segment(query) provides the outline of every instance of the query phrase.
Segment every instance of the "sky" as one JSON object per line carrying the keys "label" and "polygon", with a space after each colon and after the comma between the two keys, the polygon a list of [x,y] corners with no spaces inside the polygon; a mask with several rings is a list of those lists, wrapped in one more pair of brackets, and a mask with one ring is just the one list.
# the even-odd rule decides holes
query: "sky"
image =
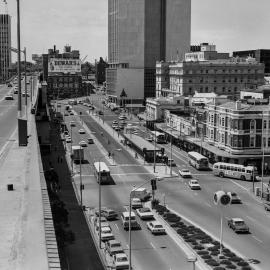
{"label": "sky", "polygon": [[[67,44],[71,45],[73,49],[80,50],[81,59],[88,55],[86,61],[93,62],[101,56],[106,58],[107,54],[107,0],[20,0],[21,12],[21,47],[27,47],[27,59],[31,61],[31,55],[35,53],[39,54],[46,53],[49,48],[53,48],[53,44],[62,52],[64,46]],[[217,50],[221,52],[231,52],[235,50],[258,49],[270,49],[270,37],[269,33],[270,25],[270,18],[269,14],[270,0],[192,0],[191,23],[191,44],[198,44],[204,42],[208,42],[217,45]],[[16,0],[7,0],[8,13],[12,16],[12,46],[17,47],[17,17]],[[5,5],[0,1],[0,13],[6,13]],[[16,62],[16,55],[13,54],[12,61]]]}

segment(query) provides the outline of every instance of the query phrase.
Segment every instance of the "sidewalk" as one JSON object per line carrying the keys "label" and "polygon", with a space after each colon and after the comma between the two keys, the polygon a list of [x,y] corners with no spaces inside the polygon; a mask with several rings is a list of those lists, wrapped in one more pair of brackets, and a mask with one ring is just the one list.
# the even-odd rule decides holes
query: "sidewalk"
{"label": "sidewalk", "polygon": [[[96,247],[92,238],[83,212],[77,201],[72,182],[69,167],[65,158],[66,153],[64,149],[59,131],[53,130],[52,129],[51,140],[54,144],[52,148],[53,150],[50,155],[43,156],[44,170],[47,170],[51,164],[54,168],[59,178],[59,183],[62,190],[58,193],[60,200],[64,202],[66,210],[68,211],[68,217],[69,229],[75,234],[75,241],[71,244],[64,246],[65,266],[67,270],[73,270],[102,270],[104,269],[97,252]],[[40,132],[46,132],[49,128],[49,123],[40,127]]]}
{"label": "sidewalk", "polygon": [[[1,237],[0,254],[0,269],[30,269],[50,269],[50,267],[56,267],[53,269],[60,269],[60,265],[55,238],[52,237],[50,242],[45,236],[49,231],[53,233],[51,229],[47,230],[50,225],[50,208],[43,204],[46,197],[46,187],[42,186],[42,182],[39,164],[39,155],[38,142],[36,134],[35,116],[29,114],[28,121],[28,134],[30,135],[27,147],[18,147],[18,132],[13,134],[0,159],[0,190],[1,222],[0,231]],[[14,191],[8,191],[7,185],[13,184]],[[53,255],[53,259],[48,259],[49,254]],[[45,216],[49,218],[45,222]],[[51,253],[49,247],[51,247]]]}

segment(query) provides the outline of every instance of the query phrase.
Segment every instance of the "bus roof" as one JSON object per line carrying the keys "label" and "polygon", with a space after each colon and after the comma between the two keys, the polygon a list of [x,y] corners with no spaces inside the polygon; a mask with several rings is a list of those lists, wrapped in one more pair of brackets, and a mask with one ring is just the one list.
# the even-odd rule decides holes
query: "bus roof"
{"label": "bus roof", "polygon": [[127,136],[126,138],[133,143],[138,147],[142,149],[145,148],[148,150],[150,150],[154,151],[156,149],[157,152],[161,150],[160,149],[157,145],[156,147],[152,144],[143,138],[137,135],[132,134],[132,136],[130,137]]}
{"label": "bus roof", "polygon": [[100,171],[103,171],[110,172],[109,168],[107,166],[104,162],[95,162],[94,165],[95,168],[98,173],[100,167]]}
{"label": "bus roof", "polygon": [[208,158],[204,156],[197,152],[193,151],[190,152],[188,152],[188,155],[190,155],[196,158],[197,159]]}

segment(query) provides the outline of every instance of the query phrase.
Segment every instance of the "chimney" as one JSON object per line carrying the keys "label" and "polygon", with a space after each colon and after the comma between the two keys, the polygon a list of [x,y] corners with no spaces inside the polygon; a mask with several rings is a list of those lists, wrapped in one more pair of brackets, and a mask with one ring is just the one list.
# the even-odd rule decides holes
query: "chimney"
{"label": "chimney", "polygon": [[240,110],[241,108],[241,101],[237,100],[239,101],[236,101],[236,110]]}

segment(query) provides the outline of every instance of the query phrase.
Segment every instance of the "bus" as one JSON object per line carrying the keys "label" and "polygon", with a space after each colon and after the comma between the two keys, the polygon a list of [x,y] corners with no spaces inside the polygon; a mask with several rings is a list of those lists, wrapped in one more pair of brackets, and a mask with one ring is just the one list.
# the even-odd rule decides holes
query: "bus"
{"label": "bus", "polygon": [[193,152],[188,152],[188,154],[189,164],[196,168],[198,170],[209,170],[209,163],[208,158],[204,156],[197,152],[195,152],[191,151]]}
{"label": "bus", "polygon": [[238,164],[225,163],[221,162],[218,162],[213,165],[213,169],[214,175],[221,177],[226,177],[238,179],[245,181],[253,181],[257,180],[258,172],[256,167],[254,166],[246,166]]}
{"label": "bus", "polygon": [[96,178],[98,183],[99,183],[99,177],[100,179],[100,184],[104,184],[109,183],[111,179],[109,167],[108,169],[107,165],[103,162],[95,162],[94,165],[94,174]]}
{"label": "bus", "polygon": [[156,142],[156,143],[160,143],[162,144],[167,143],[166,140],[165,134],[157,131],[151,131],[151,133],[153,137]]}

